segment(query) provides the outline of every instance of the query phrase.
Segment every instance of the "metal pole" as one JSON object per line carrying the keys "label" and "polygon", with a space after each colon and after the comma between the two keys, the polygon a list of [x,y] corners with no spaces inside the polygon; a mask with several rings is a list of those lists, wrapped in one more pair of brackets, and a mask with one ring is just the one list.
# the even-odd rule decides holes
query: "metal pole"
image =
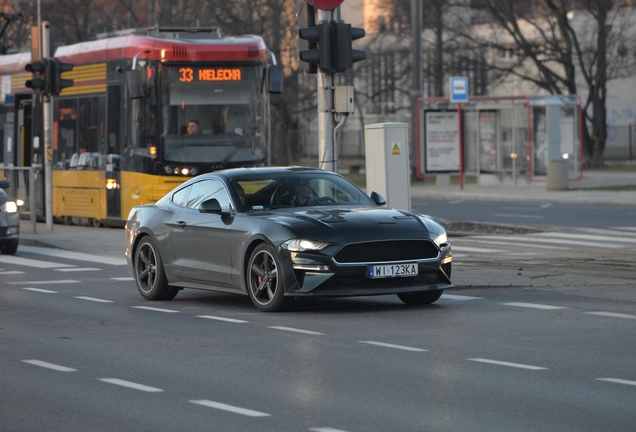
{"label": "metal pole", "polygon": [[417,146],[419,146],[419,139],[415,125],[419,114],[417,111],[417,99],[422,96],[421,84],[421,21],[421,7],[420,0],[411,0],[411,21],[413,45],[412,49],[413,75],[411,109],[411,136],[412,148],[411,155],[419,154],[415,151]]}
{"label": "metal pole", "polygon": [[37,212],[35,207],[36,205],[36,198],[35,193],[36,189],[35,182],[35,169],[32,165],[29,169],[29,199],[30,215],[30,219],[32,226],[33,234],[36,234],[37,225],[36,221],[37,217]]}
{"label": "metal pole", "polygon": [[[333,123],[334,121],[332,112],[333,106],[333,75],[318,69],[317,76],[317,95],[319,134],[319,168],[324,170],[335,171],[335,161],[337,157],[334,153],[332,132],[334,127]],[[317,9],[316,23],[333,21],[333,11],[328,11]]]}
{"label": "metal pole", "polygon": [[[52,128],[51,103],[50,96],[44,94],[43,98],[44,146],[44,159],[43,163],[44,167],[45,183],[45,214],[47,229],[53,231],[52,200],[52,147],[51,132]],[[42,58],[50,58],[49,41],[49,22],[42,22],[42,35],[43,42],[41,48]]]}

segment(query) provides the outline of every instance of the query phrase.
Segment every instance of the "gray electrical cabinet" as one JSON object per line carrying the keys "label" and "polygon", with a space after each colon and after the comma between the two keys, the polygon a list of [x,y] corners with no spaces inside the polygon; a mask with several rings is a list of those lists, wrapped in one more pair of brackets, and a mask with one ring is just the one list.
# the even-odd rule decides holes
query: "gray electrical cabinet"
{"label": "gray electrical cabinet", "polygon": [[411,211],[410,178],[410,165],[408,135],[408,125],[404,123],[380,123],[365,125],[366,190],[369,195],[373,190],[383,195],[387,200],[387,206]]}

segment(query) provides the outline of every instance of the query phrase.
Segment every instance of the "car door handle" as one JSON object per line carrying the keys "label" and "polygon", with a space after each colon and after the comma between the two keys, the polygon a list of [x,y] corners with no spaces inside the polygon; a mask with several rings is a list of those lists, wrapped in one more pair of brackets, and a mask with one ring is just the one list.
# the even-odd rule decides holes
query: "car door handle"
{"label": "car door handle", "polygon": [[186,222],[184,221],[177,221],[176,224],[179,228],[185,228],[186,226]]}

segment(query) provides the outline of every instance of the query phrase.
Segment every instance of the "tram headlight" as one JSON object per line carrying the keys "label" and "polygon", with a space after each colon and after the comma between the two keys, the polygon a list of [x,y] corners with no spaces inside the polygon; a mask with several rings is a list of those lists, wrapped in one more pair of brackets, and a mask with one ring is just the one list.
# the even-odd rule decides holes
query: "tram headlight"
{"label": "tram headlight", "polygon": [[194,167],[190,169],[190,173],[192,176],[196,176],[198,173],[198,169],[195,167]]}
{"label": "tram headlight", "polygon": [[106,180],[106,187],[108,190],[112,190],[120,188],[119,187],[119,185],[116,179],[110,179],[110,178]]}
{"label": "tram headlight", "polygon": [[167,165],[167,167],[166,165],[164,169],[166,173],[166,174],[170,174],[173,173],[174,168],[171,166]]}
{"label": "tram headlight", "polygon": [[189,170],[188,168],[182,168],[181,170],[181,174],[184,175],[188,175],[190,171]]}

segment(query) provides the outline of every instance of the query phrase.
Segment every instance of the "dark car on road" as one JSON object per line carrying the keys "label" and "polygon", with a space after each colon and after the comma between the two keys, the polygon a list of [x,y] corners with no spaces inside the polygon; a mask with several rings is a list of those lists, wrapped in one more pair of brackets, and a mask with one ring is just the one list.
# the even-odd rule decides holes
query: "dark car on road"
{"label": "dark car on road", "polygon": [[129,214],[126,226],[128,268],[142,296],[150,300],[172,300],[181,288],[205,289],[249,295],[254,305],[264,311],[288,310],[296,296],[338,297],[395,294],[406,304],[427,304],[437,301],[444,290],[453,287],[450,279],[452,255],[445,228],[431,217],[386,207],[386,200],[374,191],[370,197],[339,174],[312,168],[289,167],[285,168],[257,168],[224,170],[192,178],[153,204],[136,206]]}
{"label": "dark car on road", "polygon": [[10,197],[5,190],[11,186],[9,180],[0,180],[0,251],[4,254],[14,254],[17,252],[19,240],[19,219],[18,206],[15,200]]}

